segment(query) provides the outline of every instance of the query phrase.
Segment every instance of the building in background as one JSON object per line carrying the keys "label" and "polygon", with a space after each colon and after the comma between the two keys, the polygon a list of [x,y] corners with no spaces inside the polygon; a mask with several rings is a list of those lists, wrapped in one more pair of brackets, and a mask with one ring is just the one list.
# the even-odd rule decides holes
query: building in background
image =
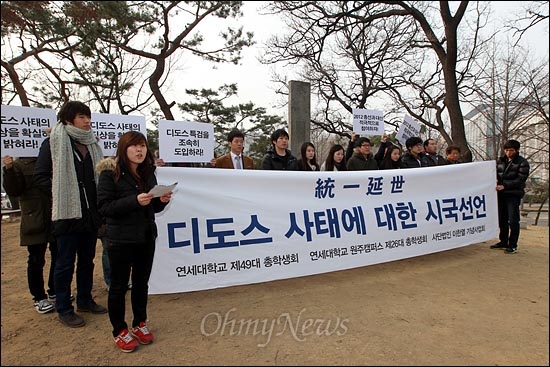
{"label": "building in background", "polygon": [[[464,117],[466,137],[473,155],[473,161],[488,160],[493,160],[502,154],[502,144],[509,139],[515,139],[521,143],[520,154],[528,160],[531,167],[530,182],[535,183],[549,182],[549,156],[550,152],[549,145],[548,120],[543,114],[522,112],[520,108],[511,108],[506,115],[504,109],[486,105],[475,108]],[[544,108],[546,116],[548,116],[549,104]]]}

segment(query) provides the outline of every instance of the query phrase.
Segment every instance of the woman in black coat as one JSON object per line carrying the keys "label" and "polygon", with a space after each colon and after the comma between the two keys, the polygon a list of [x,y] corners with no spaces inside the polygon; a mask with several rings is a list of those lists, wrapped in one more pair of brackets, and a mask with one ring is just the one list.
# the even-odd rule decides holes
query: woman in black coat
{"label": "woman in black coat", "polygon": [[379,164],[379,169],[401,169],[401,159],[402,153],[401,148],[390,143],[386,150],[385,154],[383,158]]}
{"label": "woman in black coat", "polygon": [[297,161],[297,170],[302,171],[319,171],[320,167],[316,160],[316,150],[314,145],[310,142],[304,142],[301,147],[301,153],[300,160]]}
{"label": "woman in black coat", "polygon": [[[157,183],[155,174],[154,157],[148,146],[144,135],[136,131],[129,131],[121,136],[118,144],[115,169],[101,172],[98,187],[98,206],[100,214],[105,218],[106,232],[110,245],[108,252],[111,269],[111,285],[109,289],[108,304],[109,317],[112,325],[116,345],[124,352],[132,352],[138,344],[150,344],[153,340],[153,335],[146,325],[147,315],[148,283],[152,268],[157,232],[155,221],[155,213],[162,211],[170,200],[172,192],[156,198],[148,193]],[[131,300],[133,315],[131,332],[125,320],[125,297],[130,274],[132,278]]]}

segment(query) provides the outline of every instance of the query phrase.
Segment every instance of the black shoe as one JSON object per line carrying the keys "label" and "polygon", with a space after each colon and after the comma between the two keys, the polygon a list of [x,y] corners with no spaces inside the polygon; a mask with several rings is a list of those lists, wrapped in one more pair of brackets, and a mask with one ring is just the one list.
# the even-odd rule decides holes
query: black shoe
{"label": "black shoe", "polygon": [[77,307],[77,311],[82,312],[90,312],[94,314],[103,314],[108,312],[107,308],[104,307],[99,305],[92,300],[91,302],[86,305],[78,305]]}
{"label": "black shoe", "polygon": [[491,249],[503,249],[508,247],[504,245],[500,242],[496,244],[490,246]]}
{"label": "black shoe", "polygon": [[511,248],[507,248],[505,251],[506,254],[513,254],[518,252],[517,247],[513,247]]}
{"label": "black shoe", "polygon": [[85,325],[85,323],[84,319],[75,313],[73,312],[69,312],[71,313],[63,314],[59,314],[59,320],[65,325],[72,328],[76,328],[81,327]]}

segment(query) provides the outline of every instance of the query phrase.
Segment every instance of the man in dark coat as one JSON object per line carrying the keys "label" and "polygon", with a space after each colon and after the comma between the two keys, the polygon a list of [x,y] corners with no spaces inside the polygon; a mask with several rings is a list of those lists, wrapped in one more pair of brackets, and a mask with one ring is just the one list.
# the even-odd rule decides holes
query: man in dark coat
{"label": "man in dark coat", "polygon": [[271,136],[271,148],[263,158],[262,167],[263,170],[297,170],[297,160],[288,149],[289,137],[288,133],[283,129],[276,129]]}
{"label": "man in dark coat", "polygon": [[525,184],[530,172],[530,166],[527,160],[523,157],[519,155],[520,143],[515,140],[508,140],[504,145],[504,155],[497,160],[497,185],[496,187],[498,199],[499,227],[500,230],[499,237],[500,242],[490,247],[496,249],[504,248],[506,253],[511,254],[516,253],[517,249],[520,230],[520,208],[521,200],[525,193]]}
{"label": "man in dark coat", "polygon": [[405,145],[407,150],[402,157],[401,164],[401,168],[409,168],[426,167],[430,166],[428,159],[424,153],[423,143],[421,137],[409,137],[406,141]]}
{"label": "man in dark coat", "polygon": [[[27,271],[27,277],[29,289],[34,301],[34,307],[37,312],[43,314],[54,310],[54,305],[49,299],[55,297],[54,278],[54,272],[57,254],[57,247],[52,235],[51,226],[51,197],[38,189],[33,184],[33,175],[37,157],[26,157],[15,160],[9,155],[3,157],[3,186],[8,194],[19,198],[21,212],[20,235],[20,244],[27,247],[28,252]],[[51,256],[48,284],[48,294],[45,293],[43,271],[45,264],[45,258],[48,242]]]}
{"label": "man in dark coat", "polygon": [[56,302],[56,309],[59,319],[64,325],[74,328],[84,326],[86,321],[75,312],[70,299],[72,281],[76,260],[77,311],[98,314],[107,313],[107,309],[94,301],[92,296],[94,261],[98,231],[100,220],[96,202],[97,200],[95,166],[104,156],[91,127],[91,112],[88,106],[79,101],[68,101],[60,110],[58,116],[59,121],[53,128],[49,138],[45,139],[41,146],[34,173],[34,182],[42,191],[52,197],[52,219],[58,250],[55,272]]}
{"label": "man in dark coat", "polygon": [[347,171],[370,170],[378,170],[378,165],[370,152],[371,144],[369,139],[365,137],[361,137],[355,141],[355,146],[359,151],[353,154],[351,158],[347,162]]}
{"label": "man in dark coat", "polygon": [[425,140],[423,144],[424,148],[424,153],[427,159],[429,166],[437,166],[446,165],[447,163],[444,157],[443,157],[437,153],[438,148],[436,140],[430,138]]}

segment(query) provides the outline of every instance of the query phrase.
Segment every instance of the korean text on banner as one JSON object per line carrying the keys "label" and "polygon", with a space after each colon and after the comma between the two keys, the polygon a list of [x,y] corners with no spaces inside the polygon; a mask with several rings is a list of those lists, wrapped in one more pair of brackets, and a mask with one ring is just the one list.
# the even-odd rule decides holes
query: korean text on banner
{"label": "korean text on banner", "polygon": [[297,172],[220,170],[199,168],[160,167],[156,173],[160,184],[179,183],[166,210],[157,215],[158,236],[152,274],[149,285],[151,294],[184,292],[283,279],[359,267],[442,251],[477,243],[497,237],[498,228],[494,162],[478,162],[416,169],[344,172]]}

